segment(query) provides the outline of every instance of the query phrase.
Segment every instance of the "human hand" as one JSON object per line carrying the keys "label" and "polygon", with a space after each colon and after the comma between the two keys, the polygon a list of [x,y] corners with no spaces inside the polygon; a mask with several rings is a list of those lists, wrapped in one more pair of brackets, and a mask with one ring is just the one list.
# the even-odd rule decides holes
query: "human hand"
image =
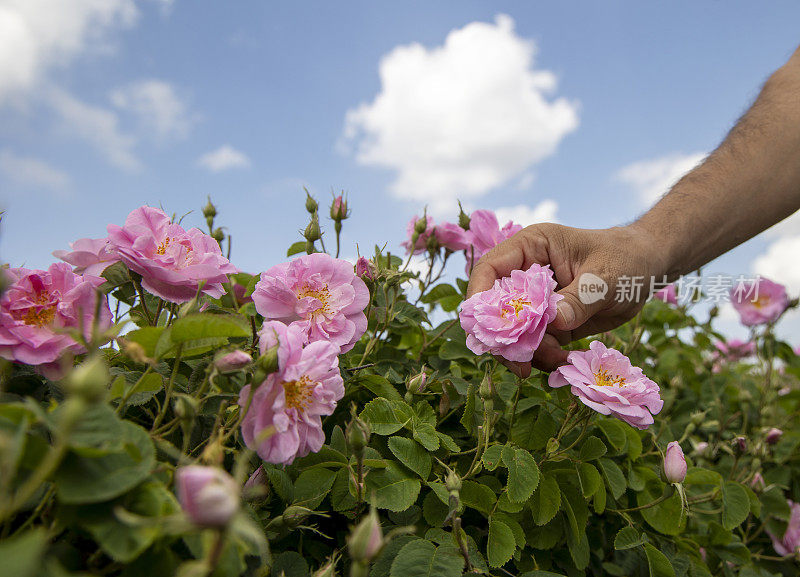
{"label": "human hand", "polygon": [[[529,226],[495,247],[478,261],[471,274],[466,298],[474,294],[491,288],[495,280],[509,276],[512,270],[529,268],[533,263],[550,266],[558,283],[557,292],[565,297],[558,303],[558,315],[549,327],[530,364],[501,360],[514,373],[523,378],[530,375],[531,365],[542,370],[550,371],[565,363],[568,352],[560,348],[570,342],[586,336],[613,329],[634,317],[649,295],[651,276],[660,281],[667,268],[647,233],[631,226],[597,230],[579,229],[548,223]],[[591,304],[584,303],[579,297],[579,280],[584,273],[590,273],[602,279],[608,287],[605,297]],[[618,280],[622,277],[641,277],[645,279],[639,300],[615,300]]]}

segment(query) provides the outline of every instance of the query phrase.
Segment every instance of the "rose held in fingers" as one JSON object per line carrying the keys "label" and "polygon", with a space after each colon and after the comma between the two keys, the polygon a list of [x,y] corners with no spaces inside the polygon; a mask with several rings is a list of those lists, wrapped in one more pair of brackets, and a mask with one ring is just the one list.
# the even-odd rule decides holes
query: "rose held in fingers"
{"label": "rose held in fingers", "polygon": [[555,293],[556,283],[549,267],[533,264],[527,271],[513,270],[511,276],[497,280],[492,288],[474,295],[463,303],[460,318],[461,324],[467,334],[466,344],[475,354],[491,353],[515,362],[529,362],[542,340],[548,324],[557,317],[557,304],[563,297]]}

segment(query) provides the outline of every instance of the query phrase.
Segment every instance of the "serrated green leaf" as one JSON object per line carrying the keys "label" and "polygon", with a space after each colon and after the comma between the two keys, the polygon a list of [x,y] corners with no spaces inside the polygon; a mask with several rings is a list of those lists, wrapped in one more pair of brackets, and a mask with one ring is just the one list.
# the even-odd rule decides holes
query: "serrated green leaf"
{"label": "serrated green leaf", "polygon": [[613,497],[617,499],[625,492],[627,485],[624,474],[617,464],[610,459],[605,458],[601,458],[598,463],[604,477]]}
{"label": "serrated green leaf", "polygon": [[488,562],[491,567],[500,567],[509,561],[513,555],[516,548],[516,542],[511,528],[503,522],[493,518],[489,523],[489,529],[487,545],[487,558]]}
{"label": "serrated green leaf", "polygon": [[411,477],[398,465],[390,461],[384,469],[371,471],[366,477],[366,489],[372,503],[377,508],[398,512],[407,510],[416,500],[421,489],[421,484],[419,480]]}
{"label": "serrated green leaf", "polygon": [[373,433],[380,435],[390,435],[395,433],[404,427],[410,420],[411,416],[402,414],[397,410],[397,406],[390,401],[384,398],[376,398],[371,401],[365,406],[360,415],[370,426]]}
{"label": "serrated green leaf", "polygon": [[614,540],[614,548],[617,550],[625,550],[640,546],[646,543],[646,539],[636,528],[628,526],[629,527],[623,527],[617,534]]}
{"label": "serrated green leaf", "polygon": [[581,447],[579,453],[579,457],[581,461],[589,461],[598,459],[607,453],[607,447],[597,436],[591,436],[586,438]]}
{"label": "serrated green leaf", "polygon": [[486,469],[493,472],[497,467],[501,465],[502,461],[501,457],[503,449],[503,445],[491,445],[484,453],[481,459]]}
{"label": "serrated green leaf", "polygon": [[305,252],[306,252],[307,241],[298,241],[291,244],[287,251],[286,256],[288,257]]}
{"label": "serrated green leaf", "polygon": [[377,397],[381,397],[393,401],[403,401],[402,396],[392,384],[385,377],[378,375],[373,375],[366,374],[362,375],[358,375],[348,382],[348,386],[353,385],[362,386],[370,391]]}
{"label": "serrated green leaf", "polygon": [[437,546],[432,542],[422,539],[416,539],[403,546],[396,555],[392,563],[390,573],[390,577],[461,577],[464,561],[458,550],[452,546]]}
{"label": "serrated green leaf", "polygon": [[467,480],[462,482],[462,488],[460,492],[460,497],[463,504],[467,506],[482,512],[488,515],[494,507],[497,500],[496,494],[486,485],[472,481]]}
{"label": "serrated green leaf", "polygon": [[644,545],[650,574],[650,577],[675,577],[675,572],[668,558],[652,545],[648,543]]}
{"label": "serrated green leaf", "polygon": [[532,455],[525,449],[511,447],[507,444],[502,453],[503,460],[509,472],[507,486],[507,492],[510,500],[516,502],[524,502],[529,498],[538,485],[540,473],[536,462]]}
{"label": "serrated green leaf", "polygon": [[472,434],[474,429],[475,401],[475,385],[470,383],[466,395],[466,401],[464,407],[464,411],[459,422],[464,426],[468,433]]}
{"label": "serrated green leaf", "polygon": [[550,522],[560,509],[561,505],[561,493],[558,482],[553,475],[545,473],[542,477],[538,487],[531,499],[531,510],[533,514],[534,522],[538,525],[544,525]]}
{"label": "serrated green leaf", "polygon": [[315,467],[304,471],[299,476],[294,484],[293,497],[293,504],[302,506],[312,510],[317,508],[331,489],[335,480],[336,472],[320,467]]}
{"label": "serrated green leaf", "polygon": [[432,459],[430,453],[415,441],[404,437],[394,436],[388,439],[389,448],[397,459],[404,465],[421,476],[422,480],[426,480],[430,474],[432,465]]}
{"label": "serrated green leaf", "polygon": [[171,325],[171,340],[176,343],[208,338],[248,337],[252,332],[245,318],[227,314],[196,313],[178,319]]}
{"label": "serrated green leaf", "polygon": [[746,519],[750,512],[750,501],[746,491],[741,485],[732,481],[726,481],[723,486],[722,491],[722,503],[723,507],[722,518],[722,525],[727,529],[731,530],[738,526]]}
{"label": "serrated green leaf", "polygon": [[590,463],[583,462],[576,465],[577,471],[582,493],[585,498],[588,498],[595,494],[602,484],[602,479],[597,469]]}

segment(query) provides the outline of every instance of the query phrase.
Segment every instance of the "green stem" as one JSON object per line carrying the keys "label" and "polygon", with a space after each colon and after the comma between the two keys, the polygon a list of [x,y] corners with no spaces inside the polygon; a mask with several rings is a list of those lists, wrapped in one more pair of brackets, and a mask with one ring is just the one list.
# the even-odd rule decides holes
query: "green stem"
{"label": "green stem", "polygon": [[175,382],[179,369],[183,346],[183,343],[178,343],[172,372],[165,391],[165,398],[162,408],[157,415],[151,428],[151,430],[155,430],[165,416],[169,408]]}

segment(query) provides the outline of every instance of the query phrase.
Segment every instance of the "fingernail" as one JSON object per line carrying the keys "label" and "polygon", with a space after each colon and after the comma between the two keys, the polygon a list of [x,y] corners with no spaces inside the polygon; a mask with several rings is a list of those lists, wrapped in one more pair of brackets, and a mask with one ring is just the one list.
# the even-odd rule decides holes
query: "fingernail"
{"label": "fingernail", "polygon": [[557,306],[557,311],[562,317],[565,324],[569,327],[575,318],[575,313],[572,307],[569,303],[561,301]]}

